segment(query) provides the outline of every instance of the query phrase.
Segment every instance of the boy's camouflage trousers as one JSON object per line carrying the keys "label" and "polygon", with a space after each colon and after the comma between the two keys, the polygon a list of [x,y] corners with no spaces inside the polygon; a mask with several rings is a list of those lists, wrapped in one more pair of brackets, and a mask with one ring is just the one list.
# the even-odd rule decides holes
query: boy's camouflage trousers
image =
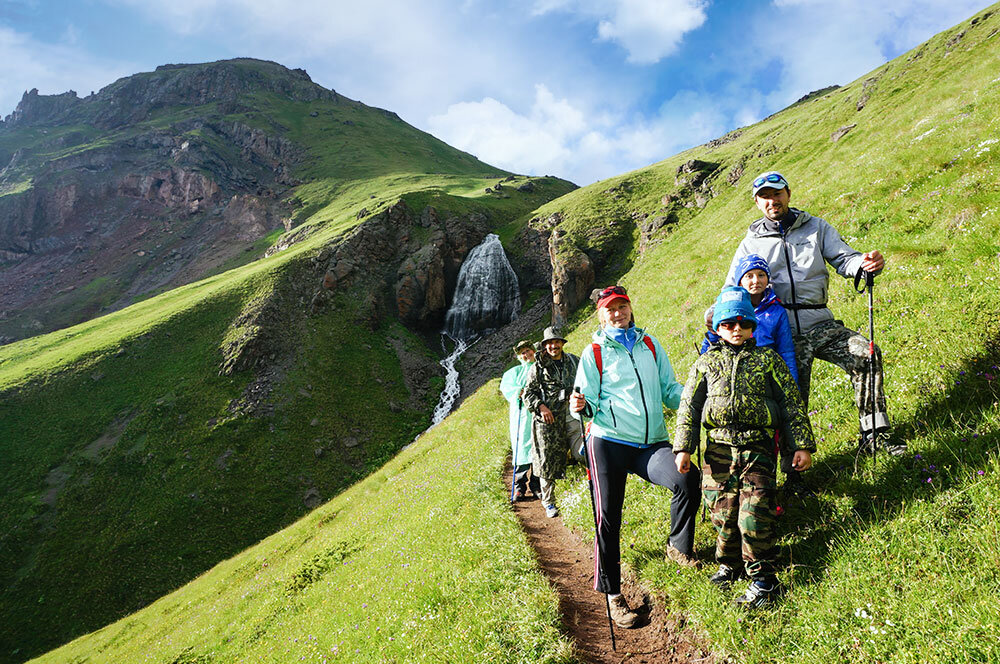
{"label": "boy's camouflage trousers", "polygon": [[737,448],[709,441],[706,447],[703,470],[702,494],[717,532],[716,558],[718,562],[739,569],[741,560],[745,563],[747,575],[753,578],[764,578],[774,575],[777,555],[776,538],[776,460],[773,450],[763,445],[746,448]]}
{"label": "boy's camouflage trousers", "polygon": [[[864,336],[847,328],[839,321],[826,321],[811,328],[794,339],[797,366],[799,375],[799,386],[804,403],[808,405],[812,363],[814,358],[833,363],[845,370],[850,375],[855,391],[855,402],[859,412],[860,430],[864,432],[872,431],[873,425],[871,402],[871,377],[869,371],[869,340]],[[876,345],[874,364],[876,406],[874,416],[874,428],[878,430],[888,429],[889,425],[883,389],[882,357],[880,349]]]}

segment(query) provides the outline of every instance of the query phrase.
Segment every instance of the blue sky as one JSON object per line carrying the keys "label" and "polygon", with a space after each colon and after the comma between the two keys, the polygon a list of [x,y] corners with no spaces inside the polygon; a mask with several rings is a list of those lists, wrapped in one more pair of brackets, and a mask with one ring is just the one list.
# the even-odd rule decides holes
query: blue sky
{"label": "blue sky", "polygon": [[167,63],[200,62],[247,56],[307,69],[314,81],[354,99],[397,112],[404,120],[495,165],[521,173],[557,175],[582,184],[644,166],[767,116],[810,91],[832,84],[846,84],[989,5],[981,0],[761,0],[389,0],[167,0],[0,0],[0,115],[11,113],[25,90],[37,88],[45,95],[73,89],[83,96],[125,76]]}

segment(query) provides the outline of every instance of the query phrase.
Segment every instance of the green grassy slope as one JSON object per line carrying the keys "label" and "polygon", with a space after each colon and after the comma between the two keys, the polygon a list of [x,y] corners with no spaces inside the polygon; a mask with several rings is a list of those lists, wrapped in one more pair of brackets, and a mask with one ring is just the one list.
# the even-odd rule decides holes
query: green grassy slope
{"label": "green grassy slope", "polygon": [[[634,480],[629,485],[623,555],[641,579],[737,662],[890,662],[991,661],[1000,659],[996,638],[1000,576],[996,545],[1000,488],[997,333],[998,219],[997,151],[1000,84],[996,71],[1000,14],[980,15],[885,66],[864,110],[856,110],[864,79],[776,115],[716,147],[705,146],[560,198],[538,213],[563,212],[565,229],[583,247],[606,240],[633,298],[638,322],[660,338],[682,378],[695,357],[704,307],[714,299],[736,245],[756,213],[748,193],[751,176],[776,167],[792,181],[794,205],[831,220],[858,249],[880,248],[890,262],[877,283],[877,335],[886,357],[890,414],[915,456],[863,462],[854,473],[855,413],[846,376],[821,362],[815,370],[811,406],[820,449],[810,479],[819,496],[786,505],[781,546],[789,594],[777,612],[749,619],[736,612],[706,582],[710,571],[679,571],[662,560],[669,519],[669,492]],[[504,490],[499,479],[506,448],[506,413],[493,381],[443,424],[378,472],[295,525],[131,617],[52,653],[42,661],[412,661],[561,661],[565,647],[553,632],[552,594],[523,573],[524,540],[503,508]],[[692,157],[722,163],[713,181],[717,194],[704,209],[682,209],[662,242],[640,256],[634,243],[639,231],[619,224],[636,213],[657,214],[662,196],[676,191],[675,168]],[[558,489],[565,519],[586,532],[592,524],[585,486],[577,474]],[[832,283],[831,306],[850,326],[866,326],[866,301],[841,280]],[[595,323],[589,310],[580,310],[570,344],[582,349]],[[505,650],[482,637],[463,649],[470,634],[516,634]],[[369,552],[391,541],[398,550],[398,565]],[[481,563],[472,574],[465,548],[483,545]],[[710,552],[714,535],[700,523],[696,545]],[[515,616],[503,613],[493,591],[519,608]],[[745,174],[731,187],[725,176],[739,162]],[[321,579],[301,594],[288,592],[313,576]],[[398,492],[388,478],[398,472],[409,478]],[[832,143],[831,132],[857,122],[845,137]],[[316,547],[291,550],[310,536]]]}
{"label": "green grassy slope", "polygon": [[532,555],[497,484],[506,449],[503,431],[495,425],[507,409],[494,380],[463,405],[462,409],[398,455],[383,468],[290,527],[216,567],[192,583],[135,614],[40,659],[53,662],[282,662],[293,661],[408,662],[571,662],[569,644],[558,633],[557,602],[534,565]]}
{"label": "green grassy slope", "polygon": [[[357,213],[365,206],[372,215],[401,199],[418,215],[425,205],[435,205],[442,215],[479,213],[498,226],[528,214],[540,204],[573,188],[555,177],[535,179],[535,193],[487,194],[485,188],[496,183],[497,171],[382,112],[345,99],[294,102],[262,94],[245,120],[259,122],[309,149],[295,194],[301,204],[298,232],[309,226],[313,234],[276,255],[250,262],[75,326],[0,347],[0,569],[0,661],[21,661],[137,609],[308,512],[307,503],[330,498],[380,466],[428,425],[433,402],[410,404],[393,339],[418,353],[434,356],[423,340],[389,317],[373,332],[356,322],[364,288],[336,295],[318,314],[308,315],[309,299],[320,284],[312,261],[319,251],[368,217]],[[220,376],[226,343],[243,333],[232,321],[269,300],[281,318],[283,336],[270,383],[269,410],[253,410],[252,371]],[[179,116],[206,112],[199,107],[161,112],[148,122],[170,125]],[[311,111],[331,125],[330,109],[337,111],[336,140],[324,136]]]}

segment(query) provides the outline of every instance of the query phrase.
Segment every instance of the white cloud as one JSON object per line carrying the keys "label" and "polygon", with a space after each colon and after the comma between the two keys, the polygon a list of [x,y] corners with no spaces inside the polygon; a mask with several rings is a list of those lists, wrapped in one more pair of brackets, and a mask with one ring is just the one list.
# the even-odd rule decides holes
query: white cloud
{"label": "white cloud", "polygon": [[0,71],[0,114],[6,115],[13,111],[25,91],[38,87],[41,94],[57,94],[73,89],[83,96],[97,90],[122,76],[134,73],[135,66],[128,63],[106,60],[92,56],[76,44],[74,31],[68,29],[64,41],[56,43],[41,42],[28,35],[0,25],[0,62],[4,63]]}
{"label": "white cloud", "polygon": [[518,113],[496,99],[488,98],[478,102],[464,102],[451,105],[445,113],[429,118],[430,130],[450,144],[472,153],[484,161],[512,171],[536,175],[554,174],[582,185],[656,162],[692,145],[698,144],[723,133],[726,126],[724,114],[706,99],[686,92],[667,102],[653,118],[615,116],[601,109],[588,110],[556,97],[543,85],[535,85],[535,101],[525,113]]}
{"label": "white cloud", "polygon": [[600,40],[618,42],[628,53],[628,61],[637,64],[652,64],[675,52],[686,33],[699,27],[705,22],[708,0],[615,0],[611,2],[596,0],[536,0],[532,10],[537,15],[555,11],[565,12],[597,21],[597,35]]}
{"label": "white cloud", "polygon": [[752,53],[771,53],[782,68],[780,84],[770,100],[775,111],[808,92],[832,84],[847,84],[943,30],[968,18],[983,8],[983,0],[955,0],[945,3],[938,0],[881,0],[876,3],[869,0],[773,0],[778,13],[757,15],[748,31],[752,36]]}

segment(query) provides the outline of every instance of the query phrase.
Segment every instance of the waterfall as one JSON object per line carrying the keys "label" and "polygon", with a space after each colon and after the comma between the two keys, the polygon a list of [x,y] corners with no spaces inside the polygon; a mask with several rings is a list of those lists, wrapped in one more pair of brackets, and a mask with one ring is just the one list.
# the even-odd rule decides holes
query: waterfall
{"label": "waterfall", "polygon": [[476,339],[497,329],[517,318],[521,305],[517,278],[507,258],[497,235],[490,234],[478,245],[472,249],[461,266],[452,303],[446,314],[442,342],[448,337],[455,342],[454,350],[439,364],[446,370],[445,385],[432,417],[432,426],[443,420],[451,410],[460,392],[459,375],[455,365],[462,354]]}
{"label": "waterfall", "polygon": [[490,234],[470,252],[461,267],[452,304],[446,314],[444,334],[455,340],[468,340],[489,333],[517,318],[521,305],[517,278],[507,258],[497,235]]}

